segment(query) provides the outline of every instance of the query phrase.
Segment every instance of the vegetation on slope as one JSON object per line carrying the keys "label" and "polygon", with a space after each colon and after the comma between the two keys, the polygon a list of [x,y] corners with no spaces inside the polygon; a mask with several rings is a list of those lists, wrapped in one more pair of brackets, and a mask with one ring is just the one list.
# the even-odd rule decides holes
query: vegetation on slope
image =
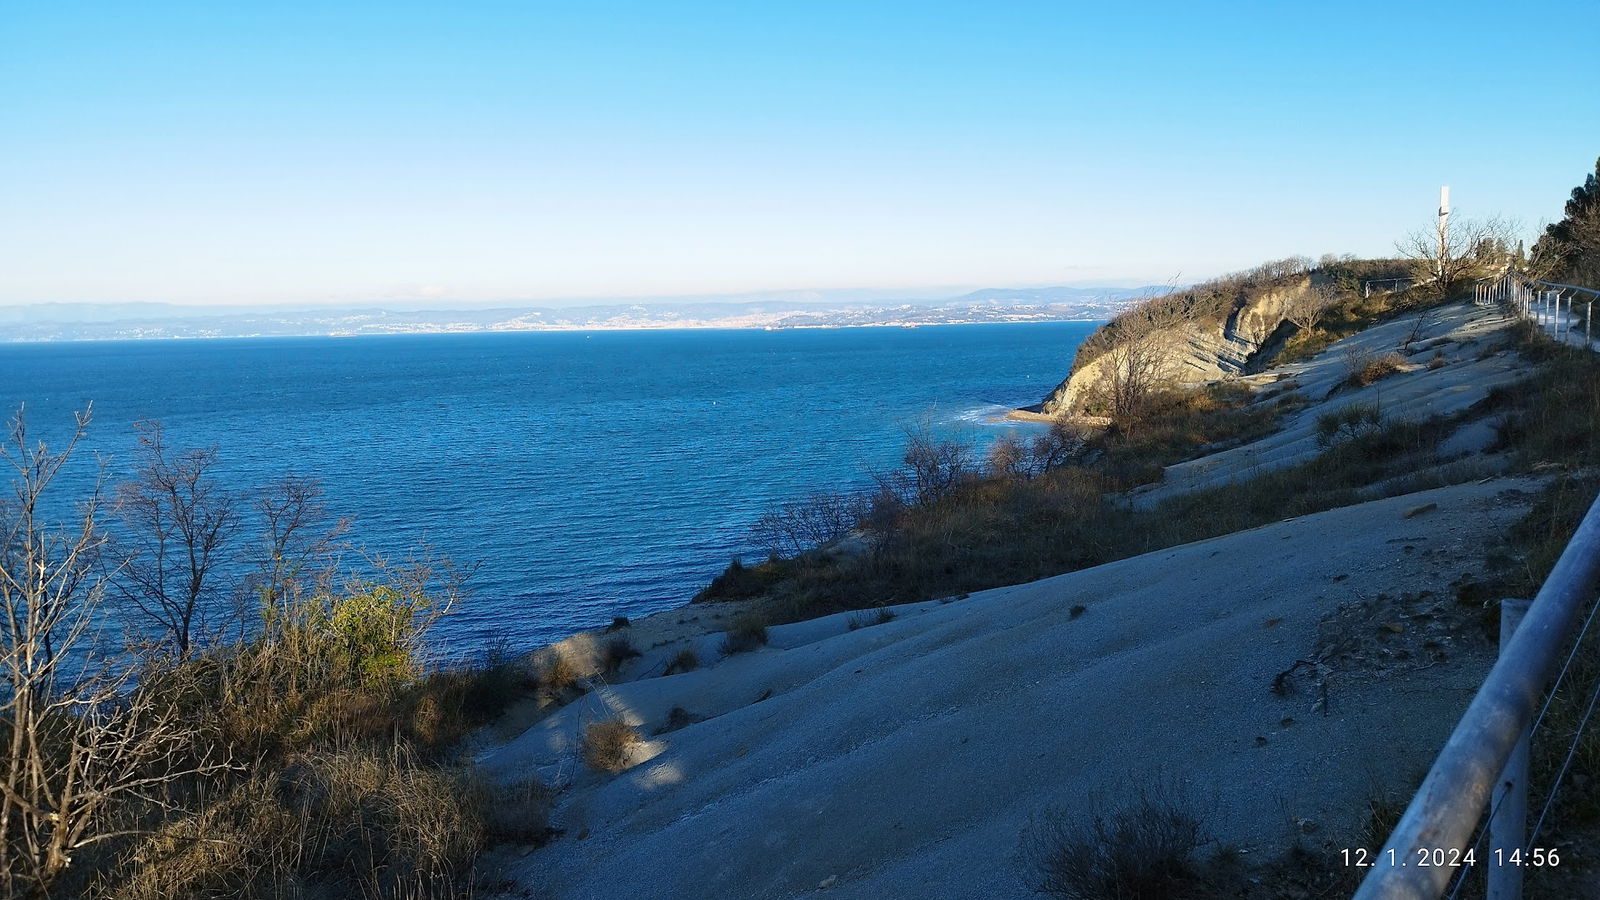
{"label": "vegetation on slope", "polygon": [[[1194,389],[1169,384],[1151,386],[1101,433],[1092,434],[1064,418],[1030,443],[1002,441],[981,461],[959,442],[936,440],[925,432],[910,434],[901,469],[876,475],[873,491],[853,496],[825,493],[767,515],[760,530],[775,553],[759,565],[735,562],[696,598],[701,601],[771,598],[774,616],[790,621],[842,610],[936,598],[1041,578],[1352,501],[1357,489],[1421,466],[1452,423],[1397,423],[1358,429],[1307,464],[1194,496],[1175,498],[1156,510],[1133,510],[1113,498],[1134,487],[1160,480],[1164,466],[1260,438],[1277,429],[1283,414],[1303,407],[1309,400],[1291,389],[1257,393],[1238,382],[1220,382]],[[1357,279],[1341,290],[1321,321],[1297,335],[1303,346],[1312,346],[1445,299],[1421,289],[1364,296]]]}
{"label": "vegetation on slope", "polygon": [[[536,781],[493,791],[454,757],[459,743],[528,685],[517,665],[501,658],[474,669],[428,667],[420,655],[425,632],[462,596],[460,574],[440,559],[367,560],[357,569],[343,566],[314,483],[292,478],[256,498],[254,516],[211,480],[211,451],[172,451],[150,430],[140,473],[107,506],[91,495],[70,524],[44,522],[53,481],[74,447],[53,451],[29,439],[20,413],[1,455],[13,468],[11,497],[0,504],[0,895],[21,897],[454,897],[471,884],[478,854],[493,840],[542,841],[549,794]],[[262,527],[260,565],[248,579],[230,584],[215,564],[248,518]],[[219,619],[216,597],[240,597],[238,615]],[[139,624],[122,635],[103,626],[115,616]],[[121,519],[114,541],[102,514]]]}

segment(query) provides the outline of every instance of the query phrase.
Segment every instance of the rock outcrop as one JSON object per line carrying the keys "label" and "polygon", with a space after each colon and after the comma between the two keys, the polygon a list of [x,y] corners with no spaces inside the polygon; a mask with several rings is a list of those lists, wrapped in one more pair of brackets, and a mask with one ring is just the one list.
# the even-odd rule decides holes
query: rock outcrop
{"label": "rock outcrop", "polygon": [[[1192,384],[1245,373],[1264,365],[1295,329],[1285,318],[1290,305],[1312,289],[1312,276],[1301,275],[1241,294],[1225,318],[1191,318],[1168,327],[1155,337],[1161,367],[1156,375],[1160,380]],[[1079,361],[1071,375],[1046,397],[1041,408],[1046,415],[1090,413],[1096,396],[1103,392],[1114,364],[1114,355],[1102,352],[1089,359]]]}

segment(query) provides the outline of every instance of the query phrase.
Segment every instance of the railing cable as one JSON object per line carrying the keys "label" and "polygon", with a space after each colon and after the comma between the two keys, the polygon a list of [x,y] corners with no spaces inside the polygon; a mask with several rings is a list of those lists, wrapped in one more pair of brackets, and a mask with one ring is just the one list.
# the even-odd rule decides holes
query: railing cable
{"label": "railing cable", "polygon": [[[1592,605],[1559,672],[1551,684],[1542,706],[1529,728],[1529,734],[1537,734],[1572,664],[1583,645],[1583,640],[1600,610],[1600,602]],[[1500,809],[1501,801],[1496,801],[1480,825],[1470,845],[1474,858],[1481,849],[1490,832],[1490,827]],[[1475,865],[1462,865],[1454,876],[1448,900],[1457,900],[1471,872],[1475,870]],[[1558,775],[1528,841],[1530,847],[1560,784],[1561,776]],[[1595,703],[1591,700],[1591,712]],[[1576,748],[1576,738],[1572,748]],[[1569,750],[1568,761],[1572,754]]]}
{"label": "railing cable", "polygon": [[1553,781],[1544,805],[1529,834],[1528,843],[1529,848],[1538,836],[1546,817],[1553,805],[1564,778],[1567,773],[1576,754],[1584,731],[1600,699],[1600,685],[1597,686],[1577,727],[1565,757]]}

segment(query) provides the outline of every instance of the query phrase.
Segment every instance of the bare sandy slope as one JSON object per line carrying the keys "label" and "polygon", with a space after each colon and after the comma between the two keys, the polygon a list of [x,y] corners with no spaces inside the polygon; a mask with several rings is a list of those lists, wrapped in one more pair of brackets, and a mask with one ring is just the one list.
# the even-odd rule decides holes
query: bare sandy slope
{"label": "bare sandy slope", "polygon": [[[1506,330],[1514,321],[1497,309],[1484,309],[1460,302],[1382,323],[1333,344],[1309,360],[1273,368],[1252,379],[1303,392],[1313,404],[1286,416],[1280,429],[1262,440],[1167,467],[1162,481],[1133,493],[1133,505],[1147,509],[1177,494],[1253,477],[1259,473],[1306,462],[1322,450],[1317,441],[1317,418],[1351,404],[1376,404],[1386,422],[1457,414],[1484,399],[1492,389],[1526,376],[1528,365],[1506,347]],[[1404,370],[1365,387],[1352,389],[1340,385],[1349,375],[1353,354],[1374,357],[1397,352],[1406,357]],[[1471,453],[1492,437],[1492,430],[1478,426],[1443,449]]]}
{"label": "bare sandy slope", "polygon": [[[848,630],[848,614],[772,629],[772,646],[689,673],[631,681],[576,700],[483,760],[501,778],[538,775],[563,785],[554,823],[565,833],[550,845],[511,862],[513,877],[539,894],[565,898],[786,897],[819,891],[851,897],[1022,897],[1031,894],[1015,848],[1030,814],[1133,779],[1172,776],[1189,784],[1215,837],[1263,854],[1287,844],[1300,821],[1307,840],[1341,847],[1367,800],[1387,788],[1403,789],[1425,768],[1487,669],[1491,649],[1483,637],[1457,638],[1416,657],[1382,649],[1454,602],[1448,584],[1476,569],[1487,541],[1524,510],[1533,481],[1498,479],[1362,504],[1027,584],[906,608],[893,622]],[[1383,675],[1334,668],[1324,715],[1311,689],[1284,698],[1269,690],[1275,676],[1318,646],[1318,623],[1342,604],[1422,592],[1409,614],[1342,614],[1338,624],[1387,658]],[[654,734],[675,705],[705,720],[654,738],[620,776],[600,775],[576,762],[575,734],[583,722],[618,714]]]}

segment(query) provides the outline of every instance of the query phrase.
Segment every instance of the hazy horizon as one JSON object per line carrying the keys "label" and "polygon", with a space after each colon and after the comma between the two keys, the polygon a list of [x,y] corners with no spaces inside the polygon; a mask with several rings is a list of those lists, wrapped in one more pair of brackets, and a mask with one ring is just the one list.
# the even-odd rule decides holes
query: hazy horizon
{"label": "hazy horizon", "polygon": [[[1294,254],[1387,255],[1403,232],[1428,224],[1440,185],[1450,184],[1459,214],[1516,217],[1529,237],[1591,166],[1600,124],[1573,112],[1592,106],[1585,83],[1532,66],[1506,67],[1490,79],[1438,78],[1439,54],[1536,43],[1548,21],[1584,21],[1586,5],[1543,1],[1510,18],[1471,7],[1355,3],[1342,8],[1166,5],[1139,9],[1051,4],[657,6],[303,4],[233,7],[158,1],[134,6],[95,3],[10,6],[0,30],[0,303],[103,302],[308,305],[493,304],[531,298],[635,298],[855,289],[923,292],[934,286],[1191,281]],[[1460,110],[1515,109],[1518,122],[1554,123],[1535,140],[1509,140],[1470,129]],[[1425,88],[1429,103],[1403,102]]]}
{"label": "hazy horizon", "polygon": [[453,310],[479,310],[532,307],[559,309],[639,303],[663,306],[698,304],[780,302],[821,303],[864,303],[885,302],[938,303],[985,291],[1096,290],[1119,291],[1163,288],[1168,283],[1142,282],[1129,279],[1048,284],[999,284],[949,285],[875,288],[871,287],[774,289],[701,294],[562,297],[504,297],[475,302],[444,297],[389,300],[346,301],[336,298],[323,301],[240,302],[200,299],[185,301],[98,299],[64,300],[0,300],[0,309],[30,307],[89,307],[102,306],[167,307],[183,309],[226,309],[232,311],[313,311],[330,309]]}

